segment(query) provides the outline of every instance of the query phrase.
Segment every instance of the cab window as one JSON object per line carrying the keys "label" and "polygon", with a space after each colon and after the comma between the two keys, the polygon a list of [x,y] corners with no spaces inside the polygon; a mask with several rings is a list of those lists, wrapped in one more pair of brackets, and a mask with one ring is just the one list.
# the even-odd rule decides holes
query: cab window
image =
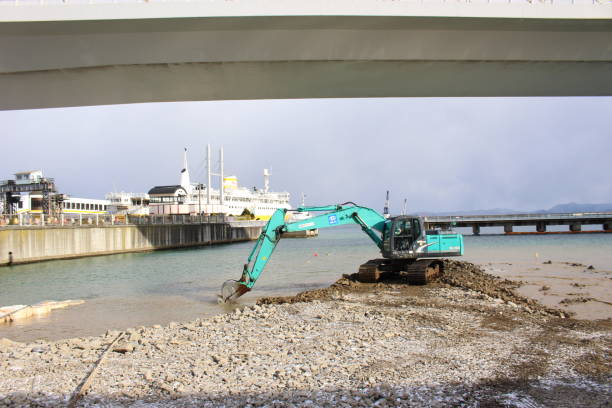
{"label": "cab window", "polygon": [[[393,249],[399,251],[405,251],[409,250],[414,240],[415,236],[415,228],[421,228],[418,224],[418,220],[413,220],[408,219],[406,220],[399,220],[394,224],[393,231]],[[416,221],[416,225],[414,222]]]}

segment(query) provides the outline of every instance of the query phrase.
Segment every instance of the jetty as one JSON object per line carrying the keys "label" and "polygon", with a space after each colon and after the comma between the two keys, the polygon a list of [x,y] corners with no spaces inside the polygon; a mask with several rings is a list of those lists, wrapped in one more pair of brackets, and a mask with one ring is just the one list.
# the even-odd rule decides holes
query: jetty
{"label": "jetty", "polygon": [[584,225],[602,225],[602,231],[608,232],[612,232],[612,212],[581,212],[579,213],[533,213],[513,214],[491,215],[462,215],[440,216],[425,216],[424,221],[427,228],[438,228],[449,229],[457,227],[471,227],[474,235],[480,235],[481,227],[503,227],[506,234],[513,234],[513,227],[518,226],[534,226],[537,233],[547,233],[547,226],[558,225],[566,225],[570,228],[568,232],[576,233],[581,232]]}

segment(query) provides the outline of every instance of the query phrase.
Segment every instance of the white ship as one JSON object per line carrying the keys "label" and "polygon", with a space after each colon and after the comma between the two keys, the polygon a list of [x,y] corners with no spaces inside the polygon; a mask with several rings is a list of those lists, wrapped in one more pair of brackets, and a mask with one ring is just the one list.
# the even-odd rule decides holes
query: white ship
{"label": "white ship", "polygon": [[[237,176],[224,176],[223,171],[223,149],[220,150],[220,173],[211,173],[210,146],[207,147],[208,184],[192,183],[190,179],[187,161],[186,148],[184,154],[184,162],[179,185],[165,186],[157,186],[151,189],[148,193],[150,201],[149,210],[151,215],[178,214],[223,214],[233,216],[250,216],[254,219],[268,220],[275,211],[280,208],[290,209],[290,194],[286,192],[273,192],[269,191],[270,172],[264,168],[264,185],[263,189],[239,187]],[[222,183],[221,188],[217,189],[212,188],[212,176],[218,176]]]}
{"label": "white ship", "polygon": [[108,213],[119,215],[131,215],[144,216],[149,215],[149,196],[144,193],[131,193],[120,191],[122,192],[114,192],[108,193],[105,197],[110,203],[107,207]]}

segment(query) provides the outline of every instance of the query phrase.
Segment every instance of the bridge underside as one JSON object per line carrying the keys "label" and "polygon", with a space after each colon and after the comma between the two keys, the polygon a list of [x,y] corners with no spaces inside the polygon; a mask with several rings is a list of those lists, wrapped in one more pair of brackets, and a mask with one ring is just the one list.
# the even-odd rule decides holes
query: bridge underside
{"label": "bridge underside", "polygon": [[0,110],[149,102],[258,99],[387,97],[526,96],[612,96],[612,22],[608,20],[560,20],[504,18],[382,17],[304,17],[190,18],[127,20],[24,22],[0,23]]}
{"label": "bridge underside", "polygon": [[447,61],[290,61],[286,62],[243,62],[125,65],[0,74],[0,109],[20,109],[153,102],[255,99],[328,98],[392,97],[515,96],[583,96],[612,95],[612,63],[603,62]]}

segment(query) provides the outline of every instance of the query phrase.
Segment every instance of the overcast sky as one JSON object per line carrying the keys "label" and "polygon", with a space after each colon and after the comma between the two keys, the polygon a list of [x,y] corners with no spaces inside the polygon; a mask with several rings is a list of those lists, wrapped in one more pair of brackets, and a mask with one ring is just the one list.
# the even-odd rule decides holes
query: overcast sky
{"label": "overcast sky", "polygon": [[232,101],[165,103],[0,112],[0,179],[8,179],[17,171],[43,169],[45,176],[54,177],[61,191],[74,196],[101,198],[109,191],[145,192],[155,185],[178,184],[184,146],[188,148],[192,181],[205,181],[204,153],[206,144],[211,142],[216,159],[218,147],[225,146],[225,173],[236,175],[241,186],[263,186],[262,168],[272,168],[271,187],[272,191],[290,191],[293,205],[299,204],[300,191],[307,195],[307,204],[319,205],[349,201],[381,209],[386,189],[391,190],[392,213],[399,213],[405,197],[410,211],[440,211],[503,208],[522,210],[546,209],[556,204],[569,202],[592,203],[612,202],[612,98],[400,98],[396,99],[364,99]]}

